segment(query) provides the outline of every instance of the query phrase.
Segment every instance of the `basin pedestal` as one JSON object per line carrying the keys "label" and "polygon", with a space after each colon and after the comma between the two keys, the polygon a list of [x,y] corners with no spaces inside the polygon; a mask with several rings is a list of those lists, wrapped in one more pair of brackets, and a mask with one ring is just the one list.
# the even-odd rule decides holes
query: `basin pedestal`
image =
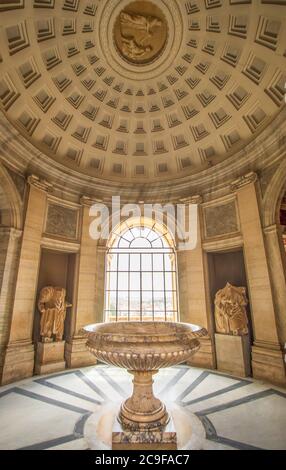
{"label": "basin pedestal", "polygon": [[133,384],[133,395],[122,404],[119,415],[119,421],[123,428],[124,429],[132,431],[144,431],[159,430],[167,424],[169,420],[169,417],[165,406],[157,397],[156,399],[153,393],[153,375],[159,371],[129,371],[128,372],[134,375]]}

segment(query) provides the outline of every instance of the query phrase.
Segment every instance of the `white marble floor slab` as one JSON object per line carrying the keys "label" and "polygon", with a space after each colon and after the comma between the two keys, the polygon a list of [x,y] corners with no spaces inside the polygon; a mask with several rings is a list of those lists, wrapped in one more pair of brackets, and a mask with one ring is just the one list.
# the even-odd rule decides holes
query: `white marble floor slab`
{"label": "white marble floor slab", "polygon": [[[132,386],[132,376],[125,371],[118,368],[99,365],[98,366],[66,371],[61,373],[33,378],[0,388],[0,449],[63,449],[80,450],[89,448],[88,443],[84,436],[86,422],[93,413],[100,412],[102,406],[120,402],[131,394]],[[201,423],[205,434],[203,450],[224,449],[228,450],[251,449],[286,449],[286,391],[262,382],[242,379],[202,369],[180,366],[160,371],[154,378],[154,390],[156,395],[170,404],[175,404],[192,413]]]}

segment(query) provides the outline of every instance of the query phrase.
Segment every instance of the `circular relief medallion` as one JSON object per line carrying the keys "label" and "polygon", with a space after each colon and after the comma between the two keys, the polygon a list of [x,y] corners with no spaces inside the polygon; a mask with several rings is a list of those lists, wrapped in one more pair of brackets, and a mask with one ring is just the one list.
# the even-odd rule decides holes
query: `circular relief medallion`
{"label": "circular relief medallion", "polygon": [[132,64],[139,65],[148,64],[154,61],[160,54],[163,50],[167,41],[168,29],[167,22],[164,15],[159,7],[148,1],[136,1],[127,5],[119,14],[115,22],[114,29],[114,39],[116,47],[120,55],[127,61]]}

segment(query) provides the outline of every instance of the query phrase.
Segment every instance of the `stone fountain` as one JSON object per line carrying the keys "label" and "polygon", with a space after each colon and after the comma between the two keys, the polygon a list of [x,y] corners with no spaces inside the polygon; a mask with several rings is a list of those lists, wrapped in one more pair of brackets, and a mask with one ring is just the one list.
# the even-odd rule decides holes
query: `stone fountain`
{"label": "stone fountain", "polygon": [[[126,369],[134,376],[133,383],[133,394],[121,406],[118,417],[113,431],[112,448],[117,449],[131,448],[136,449],[176,449],[176,434],[165,405],[153,393],[153,375],[157,373],[160,368],[173,366],[189,360],[191,356],[197,352],[200,347],[199,338],[208,334],[205,329],[192,324],[168,322],[118,322],[89,325],[84,328],[87,337],[87,348],[99,361]],[[153,443],[157,443],[155,448]]]}

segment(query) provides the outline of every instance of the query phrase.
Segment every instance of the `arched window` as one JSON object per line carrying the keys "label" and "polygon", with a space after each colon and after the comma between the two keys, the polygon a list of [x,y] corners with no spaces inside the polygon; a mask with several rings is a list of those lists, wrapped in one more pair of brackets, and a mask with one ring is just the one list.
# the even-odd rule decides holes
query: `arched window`
{"label": "arched window", "polygon": [[128,221],[123,223],[118,232],[113,234],[108,246],[106,265],[105,314],[105,321],[176,321],[178,317],[177,284],[176,273],[176,255],[170,235],[155,223],[148,226],[140,224],[129,226]]}

